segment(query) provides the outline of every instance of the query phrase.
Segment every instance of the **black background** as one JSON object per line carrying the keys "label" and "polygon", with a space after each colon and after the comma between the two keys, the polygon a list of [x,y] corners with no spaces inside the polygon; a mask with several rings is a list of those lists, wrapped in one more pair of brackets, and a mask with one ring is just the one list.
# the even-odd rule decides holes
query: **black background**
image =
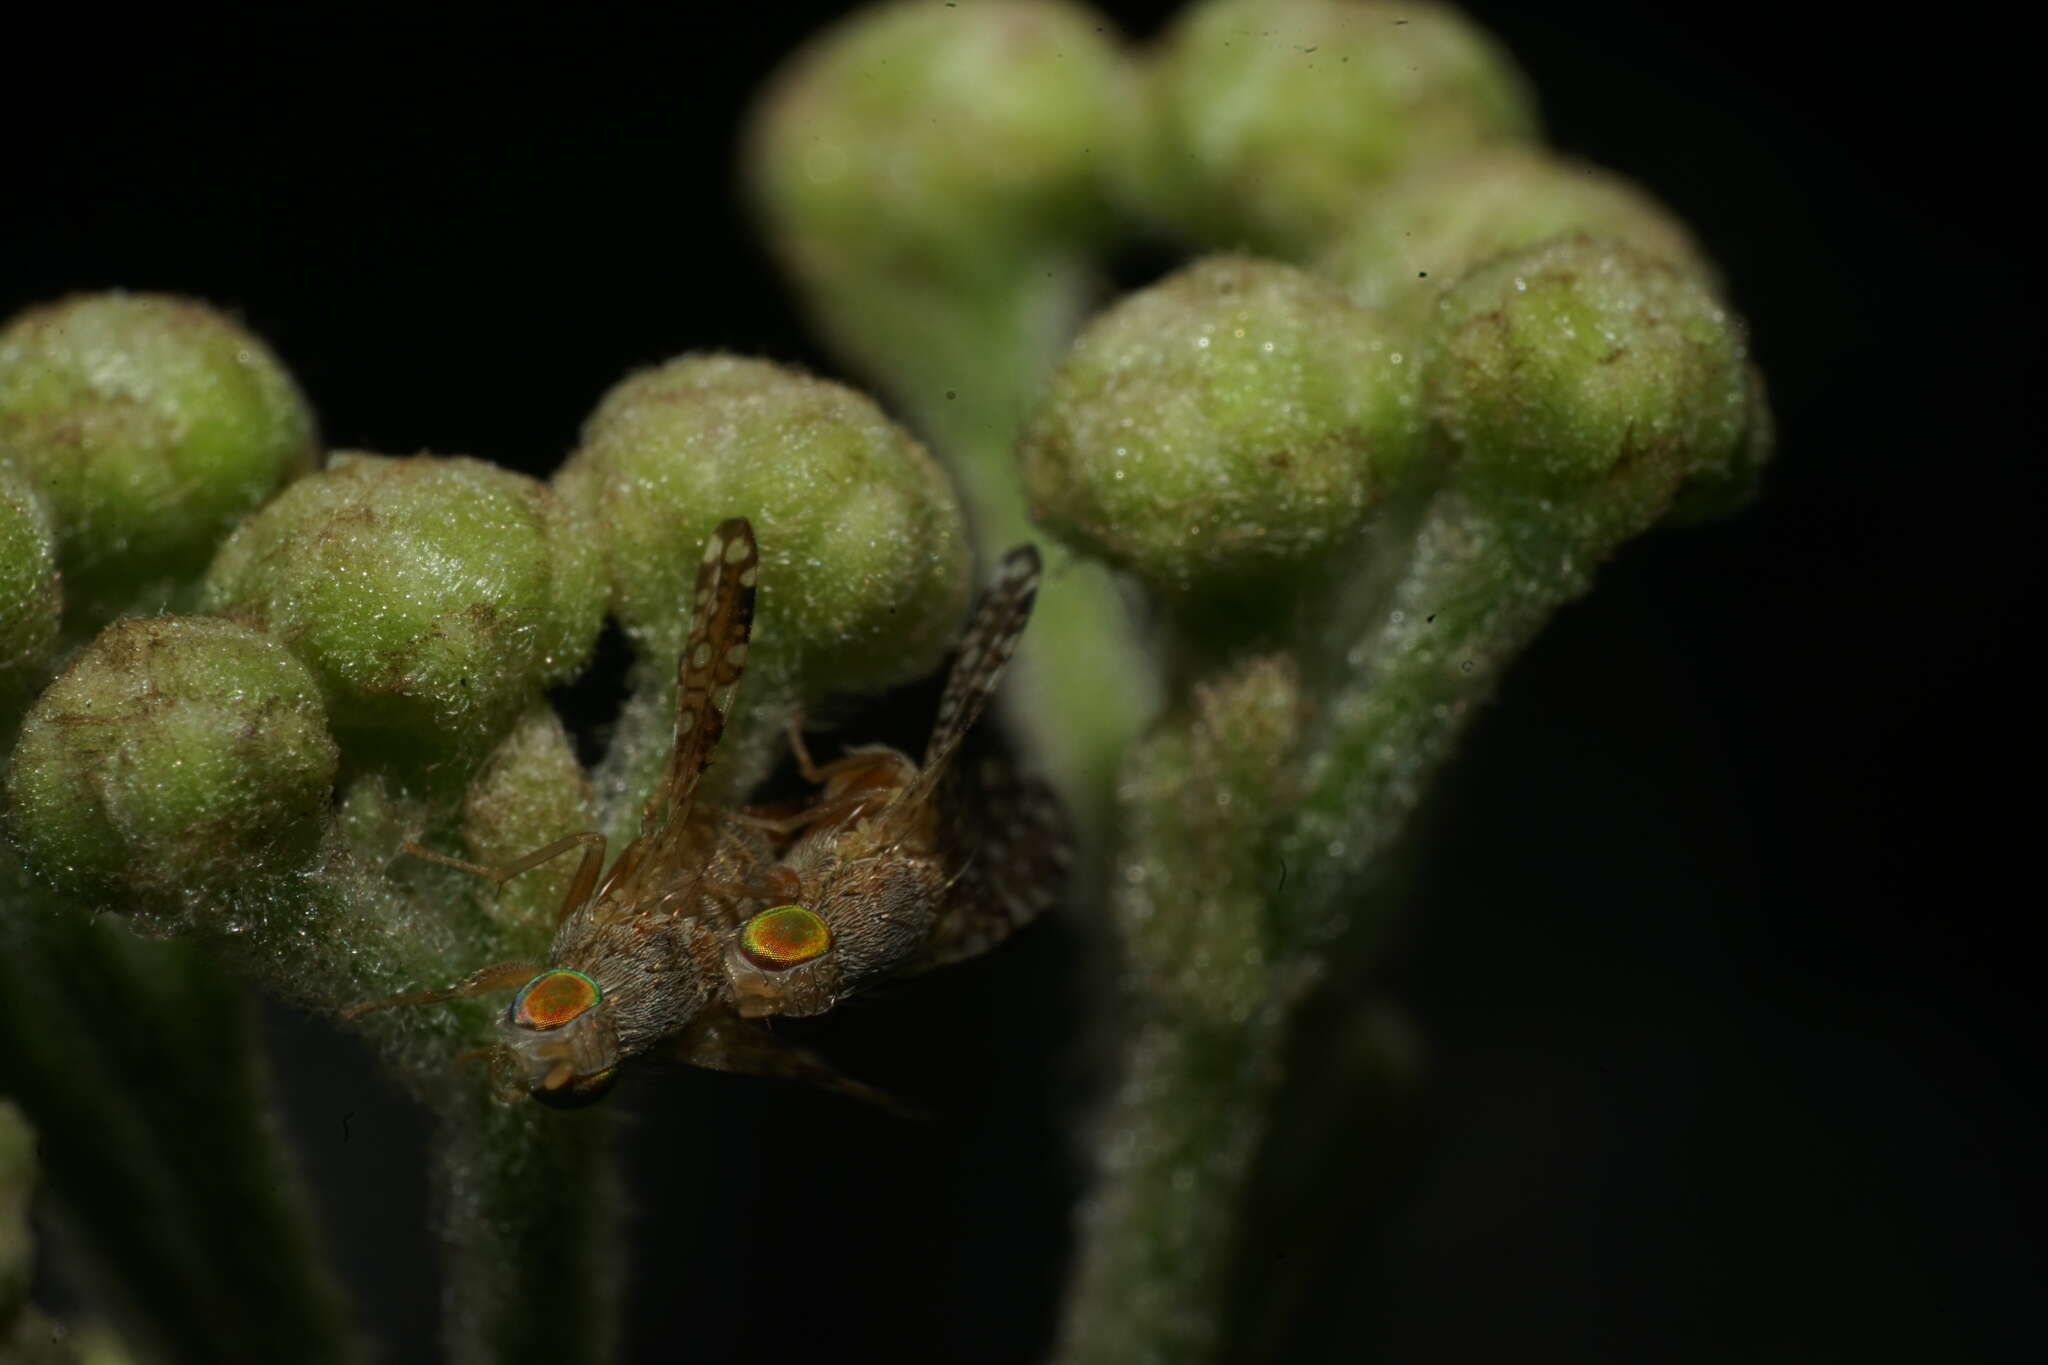
{"label": "black background", "polygon": [[[1625,553],[1520,664],[1448,779],[1422,904],[1377,983],[1408,1003],[1434,1056],[1416,1136],[1359,1174],[1354,1231],[1300,1257],[1313,1293],[1288,1346],[1292,1359],[2013,1359],[2040,1270],[2028,1176],[2043,1133],[2032,1085],[2039,740],[2031,631],[2041,510],[2038,302],[2018,241],[2039,158],[2018,149],[2019,39],[1949,10],[1847,22],[1825,6],[1668,6],[1469,6],[1532,73],[1555,144],[1642,180],[1700,232],[1750,319],[1783,434],[1765,499],[1735,522],[1657,536]],[[0,165],[0,314],[71,290],[120,286],[188,292],[234,309],[275,345],[315,400],[331,445],[476,454],[540,473],[554,467],[598,394],[629,369],[687,349],[719,346],[835,370],[804,334],[737,201],[730,148],[749,91],[834,5],[711,6],[657,26],[628,16],[426,33],[424,14],[275,33],[85,27],[13,34]],[[818,1040],[846,1067],[942,1112],[918,1128],[769,1084],[695,1074],[629,1087],[635,1227],[629,1336],[636,1359],[1035,1359],[1046,1349],[1081,1171],[1073,1132],[1093,1072],[1077,1015],[1079,936],[1059,925],[839,1020]],[[279,1085],[343,1263],[393,1361],[433,1357],[435,1294],[419,1118],[333,1029],[277,1010]],[[1116,6],[1126,32],[1151,32],[1170,5]],[[803,1307],[771,1291],[798,1271]]]}

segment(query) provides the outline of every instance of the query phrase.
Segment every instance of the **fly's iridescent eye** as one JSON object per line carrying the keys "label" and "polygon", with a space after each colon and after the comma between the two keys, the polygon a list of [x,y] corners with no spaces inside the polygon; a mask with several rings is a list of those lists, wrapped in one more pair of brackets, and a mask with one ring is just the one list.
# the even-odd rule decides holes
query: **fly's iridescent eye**
{"label": "fly's iridescent eye", "polygon": [[782,970],[807,962],[823,954],[831,945],[830,929],[820,917],[807,908],[792,904],[763,911],[748,921],[741,933],[740,948],[748,960],[764,970]]}
{"label": "fly's iridescent eye", "polygon": [[567,1024],[587,1011],[598,1002],[602,993],[596,983],[583,973],[567,969],[551,969],[540,974],[521,989],[512,1006],[511,1017],[513,1022],[533,1030],[548,1030]]}

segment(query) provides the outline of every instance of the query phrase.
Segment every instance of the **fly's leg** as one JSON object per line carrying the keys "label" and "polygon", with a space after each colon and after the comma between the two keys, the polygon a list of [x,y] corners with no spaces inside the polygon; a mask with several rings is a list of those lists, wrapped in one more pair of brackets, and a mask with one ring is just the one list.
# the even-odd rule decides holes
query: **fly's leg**
{"label": "fly's leg", "polygon": [[875,792],[867,791],[853,796],[820,800],[787,817],[772,817],[745,810],[733,812],[731,818],[740,823],[763,832],[775,840],[781,840],[817,825],[845,823],[877,804]]}
{"label": "fly's leg", "polygon": [[801,879],[794,870],[782,865],[774,865],[762,870],[760,882],[732,883],[709,879],[700,880],[699,886],[702,891],[728,899],[744,901],[763,900],[795,900],[801,896]]}
{"label": "fly's leg", "polygon": [[370,1012],[394,1007],[437,1003],[521,985],[534,977],[540,969],[534,964],[525,962],[507,962],[484,968],[451,987],[360,1002],[345,1009],[340,1017],[351,1020]]}
{"label": "fly's leg", "polygon": [[707,1069],[797,1081],[880,1108],[898,1118],[920,1120],[930,1115],[898,1100],[879,1089],[843,1075],[810,1050],[781,1040],[762,1026],[721,1012],[701,1016],[674,1044],[672,1059]]}
{"label": "fly's leg", "polygon": [[[502,867],[491,867],[441,854],[409,841],[402,848],[411,856],[474,874],[500,886],[517,876],[580,846],[585,851],[557,918],[563,918],[588,900],[596,885],[606,846],[603,835],[585,832],[553,842]],[[347,1008],[341,1017],[351,1020],[371,1011],[400,1006],[437,1003],[523,984],[537,974],[538,968],[530,962],[510,962],[487,967],[451,987],[362,1002]]]}
{"label": "fly's leg", "polygon": [[826,780],[826,773],[815,764],[804,737],[804,718],[803,709],[799,708],[791,713],[787,723],[788,742],[802,777],[811,784],[822,785]]}
{"label": "fly's leg", "polygon": [[916,779],[917,769],[901,754],[879,748],[845,754],[823,765],[816,763],[804,739],[802,714],[798,711],[788,722],[788,741],[802,778],[824,789],[823,795],[808,805],[787,814],[770,815],[758,810],[733,812],[733,818],[776,839],[784,839],[818,824],[845,824],[890,805],[901,790]]}
{"label": "fly's leg", "polygon": [[513,878],[545,863],[576,847],[584,848],[582,859],[557,915],[557,924],[589,899],[596,886],[606,849],[605,836],[593,832],[567,836],[530,853],[502,867],[492,867],[444,855],[409,841],[402,846],[403,851],[415,857],[476,875],[501,886]]}

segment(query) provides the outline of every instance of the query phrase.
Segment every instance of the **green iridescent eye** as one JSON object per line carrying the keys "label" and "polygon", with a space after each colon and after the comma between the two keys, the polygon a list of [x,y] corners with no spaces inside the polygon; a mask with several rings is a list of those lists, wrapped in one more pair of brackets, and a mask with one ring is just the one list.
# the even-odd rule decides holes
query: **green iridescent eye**
{"label": "green iridescent eye", "polygon": [[567,1024],[595,1005],[601,997],[601,991],[595,982],[583,973],[568,969],[550,969],[537,976],[521,989],[513,1003],[510,1016],[513,1022],[534,1030],[548,1030]]}
{"label": "green iridescent eye", "polygon": [[809,909],[791,904],[764,911],[751,918],[742,930],[740,948],[748,960],[765,970],[782,970],[807,962],[823,954],[831,945],[831,933],[824,921]]}

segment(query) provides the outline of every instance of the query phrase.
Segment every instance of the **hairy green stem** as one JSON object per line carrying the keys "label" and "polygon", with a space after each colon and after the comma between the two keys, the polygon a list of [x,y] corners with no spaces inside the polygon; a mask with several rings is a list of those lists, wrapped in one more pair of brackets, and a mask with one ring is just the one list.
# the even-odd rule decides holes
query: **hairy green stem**
{"label": "hairy green stem", "polygon": [[1160,1365],[1207,1358],[1220,1335],[1219,1296],[1231,1258],[1239,1198],[1277,1086],[1281,1012],[1270,1011],[1243,1025],[1158,1017],[1141,1024],[1125,1049],[1123,1080],[1101,1121],[1099,1184],[1080,1218],[1081,1257],[1066,1299],[1064,1329],[1056,1359],[1070,1365]]}
{"label": "hairy green stem", "polygon": [[[954,347],[905,353],[888,377],[917,427],[929,436],[957,477],[984,553],[992,557],[1014,544],[1045,539],[1030,515],[1015,456],[1016,442],[1051,365],[1068,344],[1097,285],[1094,270],[1078,260],[1047,261],[1012,289],[989,291],[1000,302],[958,310],[974,324],[961,323]],[[1106,828],[1116,765],[1159,705],[1158,671],[1113,573],[1099,564],[1055,551],[1027,635],[1021,640],[1011,674],[1012,714],[1025,730],[1027,744],[1072,803],[1078,829],[1095,832]]]}
{"label": "hairy green stem", "polygon": [[[1192,705],[1147,742],[1127,772],[1115,904],[1130,956],[1130,1022],[1122,1082],[1101,1120],[1099,1182],[1085,1209],[1059,1358],[1070,1365],[1215,1359],[1234,1313],[1251,1313],[1230,1291],[1258,1162],[1286,1076],[1290,1024],[1335,941],[1368,931],[1391,911],[1394,895],[1362,895],[1371,876],[1398,865],[1412,816],[1465,724],[1546,618],[1589,585],[1592,568],[1628,531],[1605,519],[1535,516],[1530,508],[1486,509],[1453,488],[1439,494],[1422,520],[1404,569],[1388,591],[1361,595],[1341,638],[1353,641],[1334,695],[1306,710],[1297,742],[1274,719],[1286,691],[1253,668],[1195,686]],[[1384,1072],[1367,1066],[1357,1087],[1384,1089]]]}
{"label": "hairy green stem", "polygon": [[1350,681],[1332,696],[1311,744],[1306,786],[1297,816],[1281,845],[1281,855],[1309,873],[1303,906],[1289,918],[1302,946],[1325,940],[1347,928],[1339,907],[1365,871],[1387,857],[1463,730],[1513,662],[1557,609],[1586,592],[1598,563],[1640,526],[1519,508],[1489,509],[1454,488],[1440,494],[1416,535],[1406,573],[1353,638]]}
{"label": "hairy green stem", "polygon": [[9,923],[0,963],[0,988],[14,1004],[0,1028],[0,1088],[20,1096],[37,1116],[50,1185],[92,1257],[117,1285],[131,1332],[177,1359],[287,1359],[321,1363],[357,1360],[362,1351],[310,1227],[304,1191],[272,1118],[245,994],[187,944],[143,942],[114,926],[89,923],[67,907],[50,907],[16,876],[5,889]]}
{"label": "hairy green stem", "polygon": [[552,1112],[532,1103],[501,1105],[472,1084],[442,1112],[435,1167],[446,1257],[446,1350],[455,1365],[597,1365],[614,1357],[623,1267],[619,1253],[623,1209],[616,1158],[616,1113],[605,1106],[573,1113]]}

